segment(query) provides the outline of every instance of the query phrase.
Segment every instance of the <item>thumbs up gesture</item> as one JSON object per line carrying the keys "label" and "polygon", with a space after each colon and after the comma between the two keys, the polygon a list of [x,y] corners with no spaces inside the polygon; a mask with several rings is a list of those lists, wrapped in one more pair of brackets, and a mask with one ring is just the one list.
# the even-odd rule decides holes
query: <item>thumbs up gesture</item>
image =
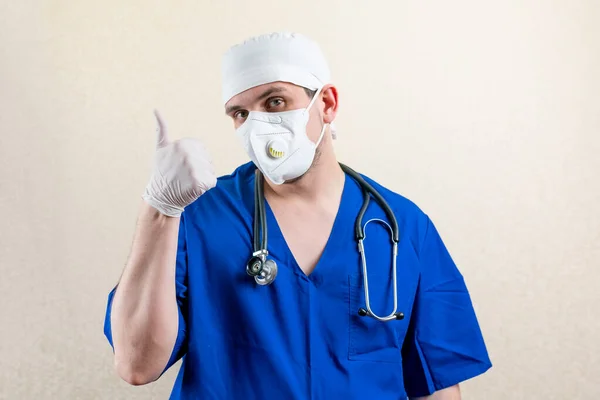
{"label": "thumbs up gesture", "polygon": [[180,216],[186,206],[193,202],[204,193],[216,185],[216,177],[213,166],[206,149],[197,139],[187,138],[171,142],[168,137],[166,125],[159,114],[155,111],[158,126],[157,133],[157,141],[154,170],[144,192],[143,199],[150,205],[166,216],[175,217]]}

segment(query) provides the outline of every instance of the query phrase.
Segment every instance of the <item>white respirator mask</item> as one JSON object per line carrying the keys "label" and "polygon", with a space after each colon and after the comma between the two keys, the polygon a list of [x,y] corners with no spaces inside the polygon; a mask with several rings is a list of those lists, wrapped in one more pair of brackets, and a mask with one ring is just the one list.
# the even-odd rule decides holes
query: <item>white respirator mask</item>
{"label": "white respirator mask", "polygon": [[315,94],[307,108],[281,112],[269,112],[251,111],[242,125],[236,130],[236,134],[240,139],[249,157],[264,175],[272,182],[278,185],[301,176],[308,171],[313,162],[317,148],[321,141],[328,124],[324,124],[316,144],[308,138],[306,130],[309,117],[309,111],[321,91],[321,87]]}

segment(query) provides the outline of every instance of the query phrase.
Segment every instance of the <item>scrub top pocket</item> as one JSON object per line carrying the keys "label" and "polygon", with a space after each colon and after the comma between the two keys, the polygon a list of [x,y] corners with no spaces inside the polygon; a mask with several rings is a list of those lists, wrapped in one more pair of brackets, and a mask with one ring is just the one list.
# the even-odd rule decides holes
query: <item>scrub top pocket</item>
{"label": "scrub top pocket", "polygon": [[[372,317],[358,315],[358,310],[366,307],[362,275],[350,275],[348,278],[349,290],[349,349],[348,354],[349,360],[397,363],[401,363],[401,349],[410,319],[410,311],[407,306],[412,302],[406,300],[414,294],[412,290],[407,294],[400,281],[398,284],[398,307],[397,311],[405,314],[404,319],[384,322],[379,321]],[[370,303],[372,311],[380,317],[388,315],[393,309],[393,296],[392,279],[386,274],[369,274],[368,279]]]}

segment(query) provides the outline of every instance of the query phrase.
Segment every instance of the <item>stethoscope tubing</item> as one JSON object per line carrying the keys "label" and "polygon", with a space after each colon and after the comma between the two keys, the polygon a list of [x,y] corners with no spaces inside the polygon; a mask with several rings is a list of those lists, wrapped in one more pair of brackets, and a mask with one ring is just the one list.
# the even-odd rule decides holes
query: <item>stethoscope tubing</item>
{"label": "stethoscope tubing", "polygon": [[[358,314],[362,316],[369,316],[383,322],[393,320],[403,319],[404,314],[397,311],[398,300],[397,287],[397,258],[399,238],[399,231],[398,224],[393,211],[380,193],[376,190],[360,175],[348,166],[340,163],[342,170],[356,181],[362,189],[363,201],[355,222],[355,235],[361,259],[366,308],[359,309]],[[390,231],[391,238],[393,243],[392,254],[393,297],[394,309],[389,315],[383,317],[376,314],[372,311],[370,304],[367,263],[364,244],[366,224],[374,220],[378,220],[385,224]],[[253,276],[257,282],[262,285],[271,283],[277,275],[277,264],[272,260],[267,260],[267,241],[268,237],[265,200],[264,193],[264,182],[262,174],[259,169],[255,171],[255,186],[254,195],[255,205],[253,227],[253,258],[258,257],[262,260],[260,269],[247,268],[248,273]],[[368,220],[363,227],[362,222],[370,201],[371,195],[383,210],[390,223],[380,219]]]}

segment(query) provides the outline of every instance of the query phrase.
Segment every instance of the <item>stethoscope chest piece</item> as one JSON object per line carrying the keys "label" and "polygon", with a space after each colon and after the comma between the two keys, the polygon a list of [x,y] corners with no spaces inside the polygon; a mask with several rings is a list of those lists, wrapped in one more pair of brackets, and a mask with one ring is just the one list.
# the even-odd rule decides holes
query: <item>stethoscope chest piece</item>
{"label": "stethoscope chest piece", "polygon": [[267,257],[268,253],[266,250],[260,250],[254,253],[252,257],[248,262],[246,266],[246,272],[255,279],[256,283],[260,285],[267,285],[272,283],[275,279],[277,275],[278,269],[277,265],[275,261]]}
{"label": "stethoscope chest piece", "polygon": [[267,285],[272,283],[275,279],[277,275],[278,269],[277,265],[275,261],[271,259],[268,259],[263,263],[262,270],[259,274],[254,277],[257,284],[262,285]]}
{"label": "stethoscope chest piece", "polygon": [[253,276],[257,284],[261,285],[267,285],[272,283],[275,279],[277,275],[278,268],[276,262],[271,259],[263,259],[259,256],[255,256],[251,258],[246,267],[246,271],[248,275]]}

